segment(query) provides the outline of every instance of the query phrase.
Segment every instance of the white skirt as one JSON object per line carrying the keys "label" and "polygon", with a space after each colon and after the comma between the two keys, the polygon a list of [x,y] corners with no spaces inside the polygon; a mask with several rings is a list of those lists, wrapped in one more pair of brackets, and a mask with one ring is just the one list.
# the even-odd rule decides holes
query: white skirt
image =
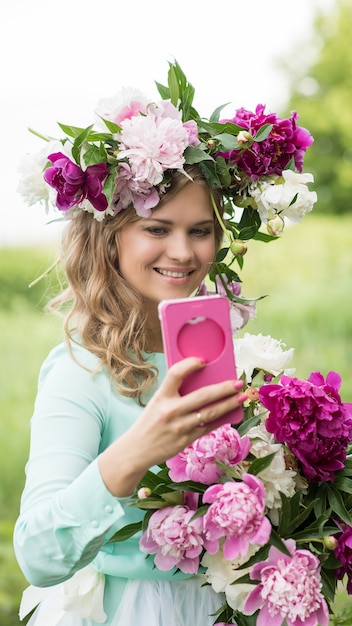
{"label": "white skirt", "polygon": [[45,589],[29,587],[24,593],[20,611],[21,619],[40,602],[38,606],[28,622],[27,626],[105,626],[212,626],[216,620],[214,615],[224,602],[224,595],[217,593],[208,585],[203,586],[206,577],[200,575],[181,580],[127,580],[121,599],[108,616],[103,606],[105,576],[89,567],[76,573],[70,581]]}

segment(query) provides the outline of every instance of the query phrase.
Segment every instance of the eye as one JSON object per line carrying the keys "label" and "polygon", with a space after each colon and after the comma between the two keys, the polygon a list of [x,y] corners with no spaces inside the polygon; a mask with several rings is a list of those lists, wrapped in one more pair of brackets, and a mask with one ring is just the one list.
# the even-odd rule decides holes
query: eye
{"label": "eye", "polygon": [[149,227],[144,230],[152,235],[157,236],[161,236],[166,234],[167,233],[167,229],[163,227]]}
{"label": "eye", "polygon": [[196,237],[205,237],[210,235],[213,234],[213,230],[210,228],[193,228],[190,232],[192,233],[190,234]]}

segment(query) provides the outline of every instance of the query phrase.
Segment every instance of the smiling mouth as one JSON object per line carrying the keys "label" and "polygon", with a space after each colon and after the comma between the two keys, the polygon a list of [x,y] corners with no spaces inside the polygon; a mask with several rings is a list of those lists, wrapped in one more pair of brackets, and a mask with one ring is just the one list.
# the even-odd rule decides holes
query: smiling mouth
{"label": "smiling mouth", "polygon": [[183,278],[190,275],[194,271],[192,270],[187,271],[183,272],[180,272],[164,270],[155,267],[155,271],[164,276],[166,276],[176,278]]}

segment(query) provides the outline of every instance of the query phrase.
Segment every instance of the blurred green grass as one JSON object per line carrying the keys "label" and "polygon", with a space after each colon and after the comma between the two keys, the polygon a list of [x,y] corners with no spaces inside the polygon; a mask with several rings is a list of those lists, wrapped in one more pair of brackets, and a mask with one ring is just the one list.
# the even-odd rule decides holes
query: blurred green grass
{"label": "blurred green grass", "polygon": [[[343,379],[341,395],[344,401],[352,401],[352,315],[352,261],[351,248],[352,216],[336,217],[312,215],[306,216],[302,223],[286,228],[282,238],[268,244],[250,241],[248,252],[244,259],[242,295],[252,297],[268,294],[257,305],[257,317],[240,332],[268,334],[295,348],[295,355],[291,366],[296,368],[296,376],[305,377],[312,371],[320,370],[324,375],[331,370],[339,371]],[[28,285],[52,264],[55,253],[51,248],[0,248],[0,349],[2,357],[0,365],[0,435],[4,451],[0,458],[0,544],[0,626],[19,626],[18,609],[21,593],[27,584],[16,563],[12,548],[12,529],[19,507],[29,443],[29,422],[35,397],[39,368],[48,351],[61,340],[61,321],[43,311],[45,304],[56,288],[55,272],[29,290]],[[337,597],[336,610],[351,607],[352,601],[342,590]],[[352,615],[337,623],[352,626]]]}

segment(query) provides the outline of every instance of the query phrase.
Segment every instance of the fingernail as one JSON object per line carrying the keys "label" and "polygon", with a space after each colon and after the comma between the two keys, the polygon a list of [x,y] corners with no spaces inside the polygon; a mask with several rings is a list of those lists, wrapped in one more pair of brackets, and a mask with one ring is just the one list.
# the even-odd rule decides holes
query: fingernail
{"label": "fingernail", "polygon": [[244,383],[242,380],[235,380],[234,383],[234,389],[239,390],[243,387]]}
{"label": "fingernail", "polygon": [[237,400],[239,403],[243,403],[244,401],[248,399],[248,397],[246,393],[242,393],[237,396]]}

